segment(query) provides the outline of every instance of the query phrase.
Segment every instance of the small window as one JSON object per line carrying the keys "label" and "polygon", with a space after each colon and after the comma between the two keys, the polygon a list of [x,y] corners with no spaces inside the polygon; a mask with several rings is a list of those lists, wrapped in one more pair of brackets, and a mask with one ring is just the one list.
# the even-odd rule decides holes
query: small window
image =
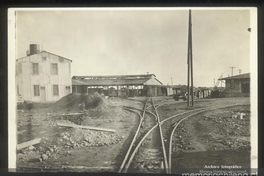
{"label": "small window", "polygon": [[59,90],[58,85],[53,85],[53,94],[54,96],[58,96],[59,94]]}
{"label": "small window", "polygon": [[66,89],[69,90],[70,90],[70,86],[66,86]]}
{"label": "small window", "polygon": [[47,60],[47,57],[43,56],[45,57],[42,57],[42,60],[45,61]]}
{"label": "small window", "polygon": [[39,85],[34,85],[34,96],[40,96]]}
{"label": "small window", "polygon": [[64,62],[64,58],[60,57],[59,58],[59,62],[62,62],[60,63]]}
{"label": "small window", "polygon": [[33,63],[33,74],[38,75],[39,73],[39,67],[38,63]]}
{"label": "small window", "polygon": [[51,66],[51,74],[56,75],[58,74],[58,64],[56,63],[52,63]]}

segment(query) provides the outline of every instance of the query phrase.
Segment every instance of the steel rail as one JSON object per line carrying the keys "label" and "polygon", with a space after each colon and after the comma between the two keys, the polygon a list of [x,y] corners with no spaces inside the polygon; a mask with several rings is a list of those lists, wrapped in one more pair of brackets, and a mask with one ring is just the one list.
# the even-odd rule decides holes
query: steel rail
{"label": "steel rail", "polygon": [[[185,103],[185,101],[183,102],[175,101],[177,102],[172,102],[162,103],[157,105],[156,108],[159,108],[161,106],[168,105],[172,105],[176,104]],[[202,102],[209,101],[213,101],[213,99],[197,99],[193,101],[198,102]]]}
{"label": "steel rail", "polygon": [[136,110],[143,111],[143,113],[147,112],[153,115],[156,119],[156,125],[154,125],[151,129],[150,128],[147,132],[141,139],[135,148],[130,156],[128,161],[123,170],[123,173],[126,173],[131,164],[131,163],[134,158],[134,157],[137,152],[139,148],[142,144],[144,141],[154,129],[158,126],[157,117],[154,113],[151,112],[146,110],[147,106],[144,107],[146,107],[145,110],[140,109],[132,107],[127,107],[125,108],[130,108]]}
{"label": "steel rail", "polygon": [[130,153],[131,153],[132,148],[134,143],[135,143],[137,137],[141,126],[144,119],[145,112],[147,101],[148,103],[148,99],[147,99],[145,104],[144,106],[143,115],[142,115],[139,113],[128,108],[122,107],[123,108],[130,111],[134,112],[138,114],[140,118],[140,122],[138,126],[135,134],[132,140],[128,150],[122,163],[119,169],[118,173],[121,173],[124,168],[125,164],[126,163]]}
{"label": "steel rail", "polygon": [[[166,118],[167,119],[162,120],[161,123],[162,124],[171,119],[172,118],[183,115],[189,113],[199,110],[203,110],[207,109],[211,110],[208,108],[212,108],[213,106],[210,106],[211,107],[199,108],[188,111],[177,114],[171,116]],[[244,104],[236,104],[238,105],[234,104],[234,105],[223,106],[225,107],[220,106],[220,108],[223,107],[222,108],[226,107],[237,106],[242,105],[246,105]],[[218,108],[219,106],[214,106],[214,107],[214,108]]]}
{"label": "steel rail", "polygon": [[[133,107],[121,106],[123,108],[127,110],[131,110],[131,111],[135,112],[137,111],[132,111],[134,110],[143,111],[143,115],[141,117],[141,122],[135,135],[131,143],[130,148],[126,155],[125,160],[124,162],[123,160],[122,166],[124,166],[125,165],[125,167],[120,167],[119,173],[120,171],[121,173],[123,169],[123,172],[126,173],[136,153],[143,142],[154,129],[159,125],[161,129],[161,125],[168,120],[172,119],[171,118],[190,113],[194,111],[199,111],[189,115],[183,119],[181,121],[189,117],[202,112],[206,111],[208,107],[204,108],[195,109],[190,111],[177,114],[169,117],[159,122],[159,118],[158,114],[156,115],[152,112],[145,110],[153,106],[155,110],[155,112],[158,107],[165,105],[166,104],[160,105],[155,107],[155,105],[147,106],[148,98],[145,104],[144,109],[144,110],[137,108]],[[158,121],[156,125],[151,128],[143,137],[137,145],[136,147],[130,156],[129,155],[134,144],[137,136],[139,132],[139,130],[144,118],[144,116],[146,112],[152,114],[156,119]],[[167,169],[168,167],[168,172],[171,173],[171,143],[173,142],[170,142],[169,149],[169,163]],[[224,107],[237,106],[236,104],[235,104],[233,105],[226,106]],[[129,159],[126,165],[125,162],[127,161],[128,157],[130,158]],[[172,137],[171,136],[170,141],[172,141]],[[245,105],[243,104],[237,104],[240,105]],[[217,109],[215,108],[214,108],[210,110]],[[176,130],[173,130],[173,134],[174,132]],[[163,138],[161,138],[163,142]],[[139,115],[140,113],[137,112]]]}
{"label": "steel rail", "polygon": [[155,111],[157,118],[159,128],[160,134],[160,138],[162,146],[163,155],[164,159],[163,157],[164,161],[164,167],[166,171],[166,173],[170,172],[168,170],[168,164],[166,150],[163,138],[163,134],[160,122],[159,114],[158,113],[154,103],[153,98],[151,99],[152,101],[153,107]]}
{"label": "steel rail", "polygon": [[135,134],[132,140],[128,150],[122,163],[119,169],[118,173],[121,173],[127,160],[132,148],[135,141],[138,133],[142,124],[143,118],[139,112],[134,111],[130,109],[124,108],[124,109],[134,112],[138,114],[140,118],[140,121]]}
{"label": "steel rail", "polygon": [[[210,111],[212,110],[225,108],[230,107],[237,106],[246,105],[248,104],[232,104],[234,105],[220,106],[220,107],[218,106],[210,109],[206,108],[201,108],[200,111],[194,113],[187,116],[183,118],[177,122],[176,122],[172,131],[170,135],[169,144],[168,162],[169,172],[171,175],[171,163],[172,147],[172,141],[173,135],[176,129],[182,121],[188,118],[198,114],[201,113],[205,112],[206,111]],[[183,115],[182,112],[181,115]],[[172,115],[171,117],[173,117]]]}
{"label": "steel rail", "polygon": [[202,110],[197,112],[196,112],[185,117],[180,120],[179,122],[175,123],[175,125],[171,133],[169,141],[169,149],[168,158],[168,162],[169,172],[167,172],[171,174],[171,159],[172,143],[172,139],[174,132],[180,123],[187,118],[203,112],[207,110]]}
{"label": "steel rail", "polygon": [[[143,110],[138,108],[125,106],[120,106],[123,107],[124,107],[136,110],[143,111]],[[157,118],[157,116],[153,113],[147,110],[144,111],[150,114],[151,114]]]}
{"label": "steel rail", "polygon": [[205,108],[197,108],[199,109],[190,110],[192,111],[187,111],[173,115],[169,117],[168,117],[160,122],[161,124],[161,125],[167,121],[175,117],[183,115],[189,113],[200,110],[207,109]]}
{"label": "steel rail", "polygon": [[148,138],[148,136],[158,125],[158,123],[150,129],[143,137],[138,144],[135,149],[132,153],[127,164],[124,169],[124,173],[126,173],[135,155],[142,143],[146,138],[147,136]]}

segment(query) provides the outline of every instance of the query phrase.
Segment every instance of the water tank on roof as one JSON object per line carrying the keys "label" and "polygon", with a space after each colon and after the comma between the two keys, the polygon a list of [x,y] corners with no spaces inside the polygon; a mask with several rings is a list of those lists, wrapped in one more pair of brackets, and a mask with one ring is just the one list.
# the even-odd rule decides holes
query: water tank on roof
{"label": "water tank on roof", "polygon": [[40,52],[40,48],[38,44],[30,44],[30,50],[29,51],[30,55],[37,54]]}

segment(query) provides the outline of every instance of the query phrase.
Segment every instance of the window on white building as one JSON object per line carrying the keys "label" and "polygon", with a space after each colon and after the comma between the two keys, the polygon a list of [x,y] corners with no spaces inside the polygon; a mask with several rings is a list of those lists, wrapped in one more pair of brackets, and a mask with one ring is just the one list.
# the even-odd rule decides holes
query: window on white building
{"label": "window on white building", "polygon": [[57,75],[58,73],[58,64],[56,63],[52,63],[51,66],[51,74],[53,75]]}
{"label": "window on white building", "polygon": [[43,56],[45,57],[42,57],[42,60],[45,61],[47,60],[47,57]]}
{"label": "window on white building", "polygon": [[33,86],[34,88],[34,96],[40,96],[39,85],[35,85]]}
{"label": "window on white building", "polygon": [[33,63],[33,74],[38,75],[39,73],[39,67],[38,63]]}
{"label": "window on white building", "polygon": [[53,94],[54,96],[58,96],[59,94],[59,90],[58,85],[53,85]]}

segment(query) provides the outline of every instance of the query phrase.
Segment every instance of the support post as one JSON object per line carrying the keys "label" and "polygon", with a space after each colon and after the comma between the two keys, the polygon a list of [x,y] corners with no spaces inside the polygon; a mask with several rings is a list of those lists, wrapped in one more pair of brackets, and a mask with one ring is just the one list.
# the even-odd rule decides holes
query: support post
{"label": "support post", "polygon": [[119,86],[117,86],[117,98],[119,95]]}

